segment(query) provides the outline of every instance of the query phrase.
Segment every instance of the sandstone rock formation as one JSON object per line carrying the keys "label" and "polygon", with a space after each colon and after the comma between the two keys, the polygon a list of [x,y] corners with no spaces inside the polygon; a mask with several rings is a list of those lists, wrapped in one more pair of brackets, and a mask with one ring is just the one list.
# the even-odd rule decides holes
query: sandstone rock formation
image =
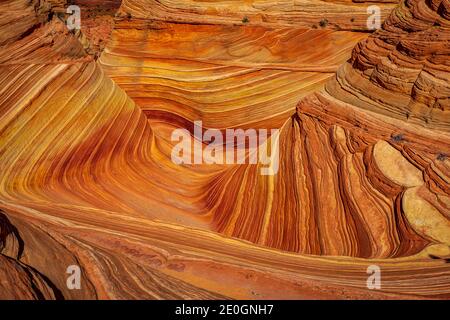
{"label": "sandstone rock formation", "polygon": [[[191,0],[181,1],[159,0],[124,0],[120,12],[124,16],[130,16],[138,19],[164,21],[181,23],[206,24],[217,24],[228,25],[233,24],[244,25],[249,23],[253,25],[271,27],[298,27],[309,28],[324,27],[341,30],[354,30],[367,31],[367,1],[354,2],[307,0],[281,1],[260,0],[238,1],[227,1],[221,0],[212,2]],[[380,4],[381,13],[385,18],[395,5],[381,1],[372,3]]]}
{"label": "sandstone rock formation", "polygon": [[[60,1],[3,1],[0,34],[0,267],[0,299],[203,299],[338,298],[343,299],[450,298],[450,215],[449,32],[448,2],[413,0],[401,2],[375,34],[350,30],[362,30],[366,19],[365,4],[312,1],[245,1],[239,7],[226,2],[123,0],[110,39],[98,61],[79,35],[67,30],[62,20],[50,13],[66,5]],[[202,120],[205,128],[280,128],[280,170],[276,176],[260,176],[259,165],[175,165],[171,160],[171,131],[181,127],[191,129],[195,120]],[[382,269],[382,290],[367,289],[367,266],[376,265]],[[81,267],[81,290],[70,290],[66,284],[68,267],[73,264]],[[324,7],[329,26],[312,28],[323,16]],[[393,7],[379,2],[385,14]],[[355,12],[353,22],[347,11]]]}
{"label": "sandstone rock formation", "polygon": [[382,29],[376,32],[373,36],[358,44],[353,52],[352,59],[340,69],[336,78],[327,85],[327,93],[343,101],[358,107],[400,119],[410,123],[416,123],[429,128],[448,132],[450,127],[450,85],[448,77],[450,65],[449,59],[450,51],[449,36],[448,1],[405,1],[400,4],[386,20]]}
{"label": "sandstone rock formation", "polygon": [[96,57],[99,57],[110,37],[114,24],[114,17],[121,4],[121,0],[94,1],[92,0],[78,0],[74,1],[70,1],[75,5],[82,7],[81,14],[82,23],[81,26],[81,41],[87,43],[88,53]]}

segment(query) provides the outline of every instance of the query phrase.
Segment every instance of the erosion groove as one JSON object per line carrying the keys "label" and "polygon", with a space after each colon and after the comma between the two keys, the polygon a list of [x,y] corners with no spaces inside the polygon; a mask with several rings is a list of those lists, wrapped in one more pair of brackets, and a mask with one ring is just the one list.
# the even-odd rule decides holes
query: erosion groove
{"label": "erosion groove", "polygon": [[[74,1],[93,14],[82,16],[90,22],[78,32],[69,31],[64,23],[65,1],[7,1],[0,3],[0,272],[0,299],[381,299],[450,298],[450,67],[449,63],[450,21],[448,1],[409,0],[398,3],[379,1],[385,21],[381,29],[370,34],[366,32],[367,3],[344,1],[171,1],[129,0],[108,2],[99,14],[96,1]],[[261,164],[175,164],[171,158],[173,129],[192,128],[199,119],[205,128],[279,129],[279,137],[269,136],[267,143],[279,140],[279,170],[275,176],[260,175]],[[367,289],[367,266],[378,265],[382,272],[382,290]],[[80,266],[82,290],[69,290],[67,267]],[[318,25],[326,17],[328,25]]]}

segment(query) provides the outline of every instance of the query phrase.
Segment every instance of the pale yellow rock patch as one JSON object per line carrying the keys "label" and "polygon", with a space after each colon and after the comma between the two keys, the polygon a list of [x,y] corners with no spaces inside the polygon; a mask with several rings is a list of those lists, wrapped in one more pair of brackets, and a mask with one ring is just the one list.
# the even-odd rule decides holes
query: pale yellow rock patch
{"label": "pale yellow rock patch", "polygon": [[375,145],[373,153],[377,166],[388,179],[397,184],[406,187],[414,187],[423,185],[424,182],[422,172],[408,161],[401,153],[385,141],[380,141]]}

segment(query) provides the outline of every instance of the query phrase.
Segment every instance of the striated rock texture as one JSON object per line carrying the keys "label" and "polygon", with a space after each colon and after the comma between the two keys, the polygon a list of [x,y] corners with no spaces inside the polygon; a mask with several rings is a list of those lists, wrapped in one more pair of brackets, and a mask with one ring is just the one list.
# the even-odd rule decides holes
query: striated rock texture
{"label": "striated rock texture", "polygon": [[[336,77],[329,81],[322,92],[307,97],[296,108],[301,129],[308,122],[311,128],[326,125],[331,145],[324,150],[333,153],[331,159],[338,162],[338,167],[346,170],[343,176],[351,178],[353,172],[361,172],[354,177],[360,181],[346,184],[352,188],[344,193],[352,197],[345,207],[359,226],[373,218],[379,222],[367,225],[368,234],[374,234],[375,226],[382,227],[383,232],[372,239],[392,239],[380,242],[371,250],[364,249],[364,253],[383,251],[403,255],[419,249],[424,245],[423,241],[448,245],[450,238],[449,157],[450,151],[449,128],[449,89],[450,71],[448,67],[449,47],[449,22],[445,15],[446,2],[405,1],[397,7],[378,32],[356,46],[351,59],[338,70]],[[386,211],[380,204],[385,203],[387,199],[375,201],[367,196],[368,187],[373,190],[373,196],[390,197],[391,208]],[[368,182],[364,188],[367,199],[353,198],[357,192],[355,185]],[[382,226],[381,220],[374,215],[389,217],[389,212],[394,214],[393,219]],[[312,138],[306,136],[307,143],[314,144]],[[393,235],[391,225],[398,225]],[[386,243],[397,244],[393,247],[386,247]]]}
{"label": "striated rock texture", "polygon": [[[242,25],[249,24],[270,27],[278,26],[311,28],[324,27],[341,30],[352,30],[367,31],[367,9],[369,1],[334,1],[306,0],[281,1],[261,0],[231,1],[204,1],[188,0],[182,1],[160,0],[124,0],[120,11],[121,15],[139,19],[186,23],[219,24],[226,25],[235,24]],[[387,3],[393,1],[375,1],[370,4],[377,3],[380,7],[383,20],[395,5]]]}
{"label": "striated rock texture", "polygon": [[[280,1],[266,10],[269,22],[258,23],[250,13],[266,2],[212,2],[124,0],[108,45],[98,61],[58,17],[51,17],[52,5],[40,2],[48,11],[37,10],[36,3],[21,4],[29,13],[29,25],[17,17],[24,12],[7,0],[8,19],[24,24],[23,31],[1,27],[0,70],[0,248],[0,299],[343,299],[450,298],[450,133],[446,108],[448,79],[448,4],[417,0],[399,4],[379,32],[372,35],[328,28],[312,29],[294,23],[305,14],[300,3]],[[175,165],[170,158],[173,143],[170,138],[173,128],[191,128],[194,120],[201,120],[208,128],[280,128],[280,168],[277,176],[260,176],[259,165]],[[320,16],[322,6],[330,6],[330,23],[351,19],[342,11],[360,5],[315,1],[306,11],[312,18]],[[382,290],[367,290],[367,266],[376,265],[382,269]],[[81,290],[69,290],[67,268],[74,265],[81,267]],[[237,26],[236,18],[247,13],[250,21]],[[401,116],[403,109],[410,113],[408,117]],[[420,113],[425,105],[431,112]],[[285,12],[295,6],[293,15]]]}
{"label": "striated rock texture", "polygon": [[50,12],[51,6],[50,2],[41,3],[37,0],[30,1],[28,0],[3,0],[0,4],[0,44],[1,46],[14,41],[26,34],[31,32],[35,28],[44,21]]}
{"label": "striated rock texture", "polygon": [[341,32],[300,28],[270,28],[254,26],[187,25],[135,19],[118,21],[107,48],[99,61],[103,68],[144,111],[151,121],[169,118],[183,126],[188,121],[202,120],[205,127],[215,128],[246,127],[280,127],[294,111],[296,103],[308,94],[320,89],[342,63],[348,59],[352,46],[367,35],[359,33]]}
{"label": "striated rock texture", "polygon": [[386,20],[382,29],[376,32],[373,36],[362,42],[354,49],[352,59],[339,70],[336,78],[327,85],[327,93],[342,101],[371,111],[400,119],[409,123],[416,123],[429,128],[448,132],[450,128],[450,89],[449,74],[450,70],[449,7],[449,1],[417,1],[409,0],[401,3]]}

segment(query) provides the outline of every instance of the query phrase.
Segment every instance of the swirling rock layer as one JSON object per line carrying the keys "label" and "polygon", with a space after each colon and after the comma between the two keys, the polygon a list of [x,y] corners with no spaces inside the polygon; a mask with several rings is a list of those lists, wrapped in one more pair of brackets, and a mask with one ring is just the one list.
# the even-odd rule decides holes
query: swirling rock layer
{"label": "swirling rock layer", "polygon": [[[266,23],[250,23],[244,26],[234,25],[237,16],[258,8],[251,1],[238,8],[217,4],[217,10],[205,10],[203,2],[124,1],[110,42],[97,63],[58,18],[39,25],[40,10],[29,10],[31,30],[4,33],[0,56],[0,263],[2,274],[0,299],[104,299],[347,298],[450,298],[450,160],[450,136],[445,116],[445,87],[449,74],[445,66],[446,38],[440,34],[426,49],[404,39],[391,56],[388,38],[393,39],[438,13],[441,32],[448,37],[446,5],[417,1],[402,3],[386,21],[383,30],[373,35],[294,26],[283,2],[267,11],[280,19]],[[260,165],[175,165],[170,158],[173,142],[169,139],[173,128],[191,127],[194,120],[202,120],[207,128],[280,128],[280,167],[277,176],[260,176]],[[390,75],[399,69],[386,61],[379,65],[372,60],[382,50],[397,63],[416,58],[430,69],[409,87],[402,82],[409,78]],[[408,121],[398,116],[397,99],[410,94],[408,109],[413,120],[418,102],[440,111],[426,115],[427,121]],[[382,269],[382,290],[367,290],[367,266],[376,264]],[[81,290],[69,290],[67,268],[74,265],[81,266]],[[388,29],[400,11],[403,18],[417,13],[415,23],[409,27]],[[198,23],[199,15],[223,17],[210,25]],[[377,88],[366,92],[359,87],[369,83]],[[11,18],[19,12],[8,1]],[[361,40],[348,64],[351,48]],[[373,107],[382,101],[386,110]],[[336,22],[346,16],[336,12]],[[394,60],[401,53],[408,58]],[[162,12],[171,12],[169,20]]]}
{"label": "swirling rock layer", "polygon": [[121,0],[96,1],[88,0],[77,0],[72,2],[73,4],[81,7],[81,36],[82,42],[87,42],[88,49],[88,53],[96,57],[99,57],[110,37],[114,24],[114,17],[121,4]]}

